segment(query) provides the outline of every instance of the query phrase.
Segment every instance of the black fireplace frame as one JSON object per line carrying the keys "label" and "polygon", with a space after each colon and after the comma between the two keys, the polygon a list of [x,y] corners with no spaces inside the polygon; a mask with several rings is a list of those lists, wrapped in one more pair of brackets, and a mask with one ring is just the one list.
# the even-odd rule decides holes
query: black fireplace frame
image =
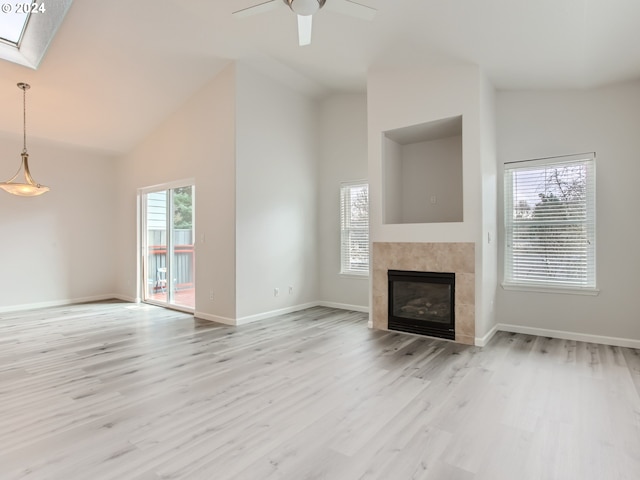
{"label": "black fireplace frame", "polygon": [[[447,339],[455,340],[455,273],[431,272],[427,272],[396,270],[388,270],[388,329],[398,331],[423,335]],[[446,284],[451,286],[450,291],[450,322],[446,324],[397,316],[393,315],[393,285],[394,281]]]}

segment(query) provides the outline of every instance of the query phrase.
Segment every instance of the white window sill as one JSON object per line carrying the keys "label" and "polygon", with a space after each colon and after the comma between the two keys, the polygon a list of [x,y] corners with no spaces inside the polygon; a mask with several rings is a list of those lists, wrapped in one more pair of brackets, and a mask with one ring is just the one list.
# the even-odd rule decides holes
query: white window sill
{"label": "white window sill", "polygon": [[600,290],[596,288],[574,288],[552,287],[537,286],[533,285],[519,284],[510,284],[502,283],[502,289],[512,291],[533,292],[540,293],[563,294],[583,295],[590,296],[596,296],[599,294]]}
{"label": "white window sill", "polygon": [[340,272],[339,275],[344,278],[350,278],[367,280],[369,279],[369,275],[368,273],[364,274],[358,273]]}

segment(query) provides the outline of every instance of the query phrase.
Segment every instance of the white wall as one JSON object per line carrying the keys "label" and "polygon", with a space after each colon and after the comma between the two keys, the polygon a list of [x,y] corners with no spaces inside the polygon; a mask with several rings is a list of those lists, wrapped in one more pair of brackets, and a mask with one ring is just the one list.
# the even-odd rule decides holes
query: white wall
{"label": "white wall", "polygon": [[[609,337],[640,340],[640,325],[636,299],[640,290],[638,267],[640,263],[640,250],[637,245],[640,234],[640,223],[638,219],[637,182],[640,177],[640,136],[637,129],[640,124],[640,82],[592,90],[577,91],[501,92],[497,95],[498,141],[498,164],[510,161],[592,151],[596,151],[597,187],[597,284],[601,293],[597,296],[587,296],[506,291],[499,287],[497,298],[497,315],[500,323],[523,327]],[[499,259],[502,271],[503,246],[501,242]],[[502,199],[503,193],[501,187],[497,198]],[[503,219],[500,201],[500,225]]]}
{"label": "white wall", "polygon": [[[141,188],[189,178],[195,179],[196,191],[195,204],[196,254],[196,316],[213,320],[234,319],[236,315],[235,226],[235,65],[230,65],[218,75],[177,111],[168,118],[130,153],[118,160],[118,222],[117,226],[118,292],[124,297],[133,299],[138,296],[139,289],[138,254],[136,246],[137,236],[137,190]],[[210,300],[210,291],[214,291],[214,301]]]}
{"label": "white wall", "polygon": [[[318,245],[319,229],[338,227],[338,207],[330,223],[323,223],[319,201],[339,201],[337,194],[319,192],[319,185],[329,186],[329,178],[344,180],[366,178],[366,101],[364,96],[347,96],[328,101],[322,113],[317,102],[242,63],[230,66],[162,124],[132,152],[119,160],[118,244],[119,258],[118,292],[129,299],[137,296],[139,280],[136,245],[136,195],[139,188],[192,177],[196,183],[196,308],[199,317],[233,323],[252,320],[283,309],[290,309],[323,299],[329,302],[361,306],[367,306],[368,281],[345,279],[341,289],[321,294],[318,258],[323,264],[340,259]],[[320,161],[320,135],[331,145],[322,154],[329,164]],[[328,127],[328,121],[345,131],[339,132]],[[339,229],[334,244],[339,249]],[[214,301],[208,300],[211,289],[214,293]],[[279,296],[274,296],[274,287],[279,289]]]}
{"label": "white wall", "polygon": [[[403,145],[401,150],[402,178],[401,184],[402,206],[402,223],[424,223],[457,222],[463,221],[462,148],[462,136],[454,136],[440,139]],[[433,195],[436,199],[436,203],[430,203]]]}
{"label": "white wall", "polygon": [[368,180],[367,149],[367,103],[365,94],[339,94],[328,97],[321,102],[320,125],[320,158],[319,167],[318,242],[320,285],[320,300],[328,304],[350,305],[363,310],[369,309],[369,278],[340,275],[340,182]]}
{"label": "white wall", "polygon": [[[240,321],[248,317],[305,304],[318,299],[317,236],[317,208],[318,186],[317,174],[318,148],[318,106],[316,102],[239,62],[237,66],[236,116],[237,161],[236,198],[236,228],[237,316]],[[279,288],[279,296],[274,295],[274,288]]]}
{"label": "white wall", "polygon": [[[0,262],[2,266],[0,278],[0,310],[31,306],[62,303],[108,297],[115,292],[115,272],[113,244],[115,239],[114,204],[116,198],[114,158],[108,154],[62,144],[29,138],[30,169],[35,180],[50,187],[51,191],[37,197],[17,197],[0,190]],[[22,148],[22,137],[2,134],[0,138],[0,181],[8,180],[19,167]]]}
{"label": "white wall", "polygon": [[384,135],[383,140],[382,174],[383,182],[381,193],[381,197],[383,202],[382,222],[386,224],[391,224],[404,223],[403,220],[402,170],[402,146],[398,143],[385,136]]}
{"label": "white wall", "polygon": [[477,285],[476,295],[481,299],[480,307],[481,315],[476,318],[476,342],[482,344],[485,339],[490,336],[496,324],[496,291],[498,284],[498,259],[497,190],[496,115],[495,108],[496,100],[495,91],[492,85],[485,75],[481,75],[480,82],[480,125],[481,155],[482,227],[476,245],[476,254],[480,253],[480,259],[482,275],[481,284]]}

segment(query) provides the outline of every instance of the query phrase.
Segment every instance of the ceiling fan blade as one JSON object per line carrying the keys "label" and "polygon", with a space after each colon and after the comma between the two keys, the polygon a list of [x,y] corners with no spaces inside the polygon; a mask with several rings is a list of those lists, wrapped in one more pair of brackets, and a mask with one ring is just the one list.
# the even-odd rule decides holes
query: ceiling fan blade
{"label": "ceiling fan blade", "polygon": [[237,18],[242,18],[250,16],[267,12],[272,10],[280,6],[280,0],[268,0],[268,1],[249,7],[234,12],[231,14]]}
{"label": "ceiling fan blade", "polygon": [[298,22],[299,46],[305,46],[311,44],[312,24],[312,15],[298,15]]}
{"label": "ceiling fan blade", "polygon": [[374,8],[349,0],[332,0],[326,2],[324,9],[354,17],[366,20],[372,20],[378,11]]}

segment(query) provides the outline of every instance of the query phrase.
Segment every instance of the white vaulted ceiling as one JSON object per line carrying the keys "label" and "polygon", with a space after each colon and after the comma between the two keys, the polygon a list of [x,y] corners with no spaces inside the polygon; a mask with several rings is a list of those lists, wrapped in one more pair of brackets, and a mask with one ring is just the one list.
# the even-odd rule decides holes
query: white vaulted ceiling
{"label": "white vaulted ceiling", "polygon": [[465,62],[480,65],[498,89],[583,88],[640,78],[640,27],[640,0],[358,0],[379,10],[374,20],[369,22],[322,10],[315,15],[312,46],[298,47],[296,17],[285,7],[239,20],[230,13],[263,0],[75,0],[37,71],[0,60],[0,131],[21,133],[21,95],[15,84],[24,80],[32,85],[28,98],[30,135],[116,152],[128,151],[167,116],[232,60],[242,59],[304,91],[319,95],[333,91],[365,91],[367,69]]}

